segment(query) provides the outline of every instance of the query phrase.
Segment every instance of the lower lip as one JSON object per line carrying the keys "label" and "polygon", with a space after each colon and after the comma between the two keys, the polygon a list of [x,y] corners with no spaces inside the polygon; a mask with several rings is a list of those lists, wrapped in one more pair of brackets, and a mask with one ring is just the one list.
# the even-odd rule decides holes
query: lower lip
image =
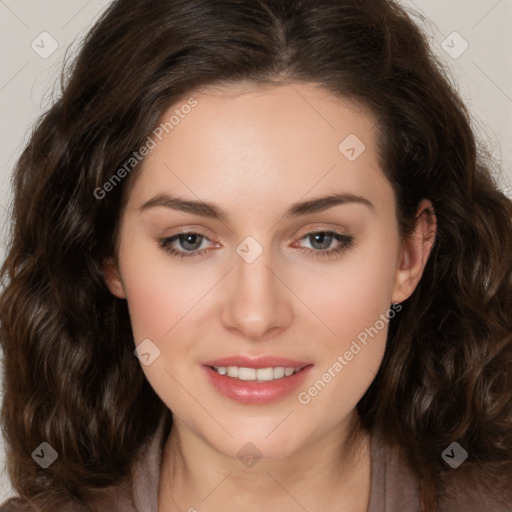
{"label": "lower lip", "polygon": [[246,381],[221,375],[208,366],[204,366],[205,370],[210,381],[216,390],[224,396],[239,403],[253,405],[267,404],[281,400],[285,398],[295,390],[304,382],[313,366],[309,365],[291,376],[271,381]]}

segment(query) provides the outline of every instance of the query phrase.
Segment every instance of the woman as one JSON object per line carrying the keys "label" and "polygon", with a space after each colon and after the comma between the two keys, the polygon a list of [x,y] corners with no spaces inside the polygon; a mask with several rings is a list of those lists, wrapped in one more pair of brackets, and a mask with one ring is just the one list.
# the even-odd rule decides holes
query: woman
{"label": "woman", "polygon": [[1,510],[200,511],[260,510],[357,511],[506,511],[512,502],[511,340],[512,326],[511,203],[492,183],[491,164],[480,156],[464,106],[435,61],[420,31],[398,5],[388,0],[307,0],[209,1],[120,0],[113,3],[88,36],[58,100],[42,118],[15,170],[12,242],[1,274],[5,283],[0,305],[5,370],[3,416],[10,476],[18,496]]}

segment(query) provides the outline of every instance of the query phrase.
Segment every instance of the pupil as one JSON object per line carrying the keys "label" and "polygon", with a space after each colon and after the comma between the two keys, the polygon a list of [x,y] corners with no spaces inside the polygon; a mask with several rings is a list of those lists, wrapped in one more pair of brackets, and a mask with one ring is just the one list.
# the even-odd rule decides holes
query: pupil
{"label": "pupil", "polygon": [[318,240],[319,244],[323,247],[320,247],[324,249],[329,247],[331,242],[332,236],[325,233],[318,233],[313,235],[314,240],[315,238],[315,244]]}
{"label": "pupil", "polygon": [[[194,234],[185,234],[187,235],[182,235],[182,246],[186,249],[189,243],[193,246],[188,248],[190,249],[191,250],[195,249],[201,245],[201,241],[197,242],[200,237]],[[195,244],[194,242],[195,239]]]}

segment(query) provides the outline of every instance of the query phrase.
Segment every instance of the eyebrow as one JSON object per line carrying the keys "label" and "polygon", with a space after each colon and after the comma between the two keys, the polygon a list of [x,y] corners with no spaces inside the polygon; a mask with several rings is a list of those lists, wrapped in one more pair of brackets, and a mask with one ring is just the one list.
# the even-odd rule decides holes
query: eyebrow
{"label": "eyebrow", "polygon": [[[141,212],[156,207],[164,207],[175,210],[193,214],[226,222],[229,216],[226,212],[216,205],[208,202],[185,199],[166,193],[162,193],[145,202],[140,208]],[[360,204],[366,206],[375,211],[374,205],[367,199],[363,197],[349,193],[330,194],[329,195],[306,201],[294,203],[284,214],[284,218],[294,218],[313,213],[321,212],[338,205],[351,204]]]}

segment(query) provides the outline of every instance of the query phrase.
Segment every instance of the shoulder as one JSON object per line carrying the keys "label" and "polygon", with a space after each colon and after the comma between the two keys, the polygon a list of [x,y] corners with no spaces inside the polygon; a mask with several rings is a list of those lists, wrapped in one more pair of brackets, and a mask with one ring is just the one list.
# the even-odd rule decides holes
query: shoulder
{"label": "shoulder", "polygon": [[[456,511],[473,512],[512,512],[512,475],[505,476],[501,472],[501,483],[498,482],[499,478],[491,476],[484,468],[474,465],[462,465],[456,469],[446,468],[439,477],[438,512],[452,512]],[[389,512],[399,510],[403,512],[417,512],[420,507],[420,484],[415,471],[409,464],[403,451],[398,447],[390,447],[382,440],[378,434],[373,434],[372,439],[372,475],[370,501],[368,512]]]}
{"label": "shoulder", "polygon": [[[0,512],[138,512],[133,503],[132,499],[131,492],[123,486],[114,488],[106,489],[98,493],[97,498],[86,504],[72,500],[61,502],[57,505],[51,504],[39,507],[25,499],[18,497],[14,497],[0,505]],[[42,500],[47,502],[49,500]]]}
{"label": "shoulder", "polygon": [[[0,512],[44,512],[41,508],[20,497],[14,497],[0,505]],[[70,503],[62,505],[52,509],[52,512],[86,512],[84,507],[70,502]],[[93,512],[93,510],[91,509],[86,511],[89,512]]]}
{"label": "shoulder", "polygon": [[0,505],[0,512],[49,512],[90,512],[139,512],[157,509],[159,477],[159,471],[163,448],[172,423],[172,417],[170,413],[162,418],[155,432],[141,447],[132,465],[130,475],[127,479],[115,486],[98,490],[92,502],[86,505],[70,501],[55,507],[42,509],[32,504],[27,500],[20,497],[14,497]]}
{"label": "shoulder", "polygon": [[369,504],[367,512],[389,512],[393,511],[410,512],[417,512],[419,508],[419,486],[415,474],[406,461],[398,446],[392,447],[385,443],[377,431],[371,434],[371,486]]}
{"label": "shoulder", "polygon": [[442,478],[442,488],[439,499],[440,512],[450,512],[454,510],[463,510],[467,512],[512,512],[512,474],[508,477],[507,481],[499,485],[496,478],[490,476],[477,468],[467,467],[465,469],[461,467],[455,470],[446,471]]}
{"label": "shoulder", "polygon": [[11,512],[26,511],[30,511],[31,509],[25,500],[23,500],[20,498],[12,498],[7,501],[1,504],[0,505],[0,512]]}

